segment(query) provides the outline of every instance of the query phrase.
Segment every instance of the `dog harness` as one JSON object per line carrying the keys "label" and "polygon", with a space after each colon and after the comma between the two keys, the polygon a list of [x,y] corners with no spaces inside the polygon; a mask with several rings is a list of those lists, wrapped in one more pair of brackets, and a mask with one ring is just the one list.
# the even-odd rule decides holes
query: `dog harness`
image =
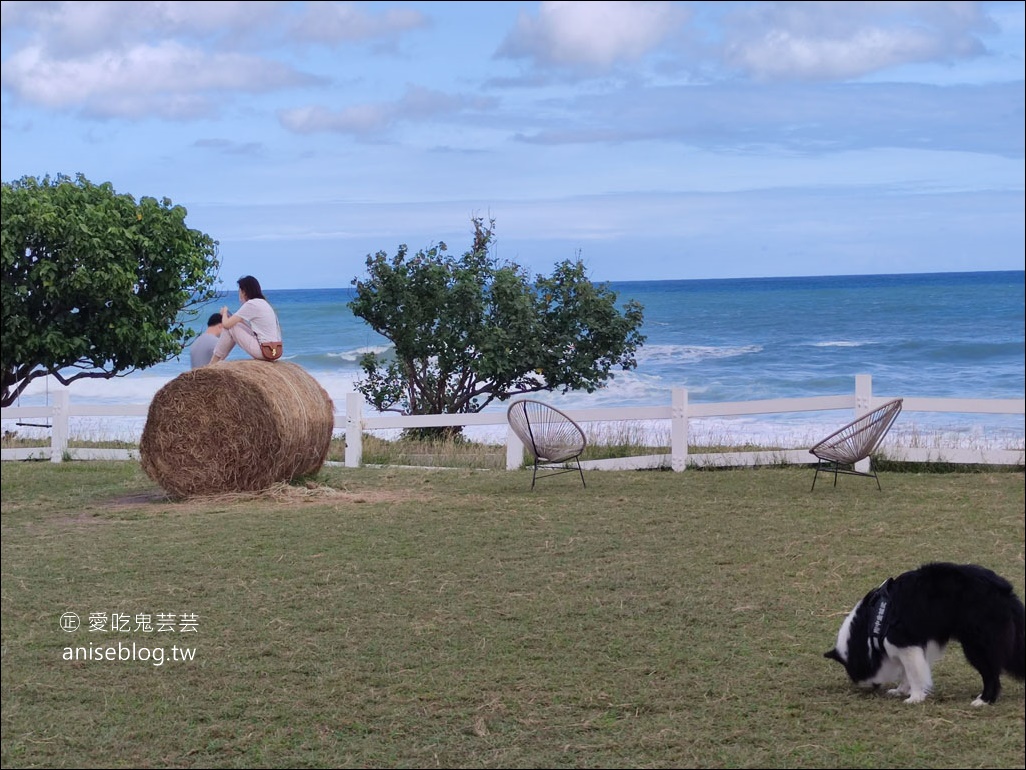
{"label": "dog harness", "polygon": [[867,608],[868,616],[870,620],[868,636],[870,652],[883,653],[883,645],[891,624],[889,610],[891,603],[891,598],[888,590],[890,579],[888,579],[874,592],[872,601]]}

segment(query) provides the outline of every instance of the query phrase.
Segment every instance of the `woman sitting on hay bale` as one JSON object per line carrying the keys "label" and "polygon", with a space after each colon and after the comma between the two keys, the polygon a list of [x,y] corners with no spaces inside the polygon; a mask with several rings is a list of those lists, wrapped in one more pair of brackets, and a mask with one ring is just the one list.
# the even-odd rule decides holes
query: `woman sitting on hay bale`
{"label": "woman sitting on hay bale", "polygon": [[258,280],[252,276],[244,276],[238,280],[240,307],[235,315],[230,314],[226,305],[221,309],[222,331],[210,362],[214,364],[224,360],[237,343],[254,359],[274,361],[282,355],[282,334],[275,311],[263,294]]}

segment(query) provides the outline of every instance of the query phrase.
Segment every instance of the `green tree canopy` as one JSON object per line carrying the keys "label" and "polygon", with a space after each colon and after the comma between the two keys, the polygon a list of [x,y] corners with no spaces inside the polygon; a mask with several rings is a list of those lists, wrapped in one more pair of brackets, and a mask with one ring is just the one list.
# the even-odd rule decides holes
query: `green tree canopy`
{"label": "green tree canopy", "polygon": [[183,324],[182,311],[211,297],[219,265],[216,240],[185,225],[186,210],[166,200],[117,194],[109,183],[93,185],[79,173],[75,179],[65,176],[23,179],[2,185],[2,405],[9,406],[33,379],[50,374],[64,385],[81,378],[109,378],[159,363],[179,354],[194,332]]}
{"label": "green tree canopy", "polygon": [[348,306],[394,346],[389,355],[366,354],[360,361],[365,377],[356,387],[377,409],[409,414],[476,413],[495,399],[504,400],[515,394],[543,391],[595,390],[604,386],[617,368],[627,371],[636,367],[635,351],[642,343],[643,306],[632,300],[617,308],[617,295],[605,284],[592,284],[581,261],[563,261],[547,276],[538,275],[532,282],[524,269],[514,263],[501,263],[490,254],[495,225],[474,217],[474,245],[460,259],[449,256],[444,242],[411,256],[404,244],[391,259],[383,251],[367,258],[368,278],[354,279],[355,297]]}

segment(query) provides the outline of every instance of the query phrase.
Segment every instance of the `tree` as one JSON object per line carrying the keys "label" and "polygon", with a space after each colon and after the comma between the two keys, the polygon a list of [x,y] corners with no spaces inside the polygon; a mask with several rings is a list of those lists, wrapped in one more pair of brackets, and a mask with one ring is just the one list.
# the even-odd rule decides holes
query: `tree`
{"label": "tree", "polygon": [[605,284],[591,283],[580,260],[558,263],[550,277],[539,275],[531,283],[525,270],[515,263],[501,263],[488,253],[494,237],[494,222],[474,217],[474,247],[460,258],[449,257],[444,242],[411,257],[403,244],[391,259],[383,251],[367,258],[368,279],[354,279],[355,296],[348,307],[394,345],[390,355],[365,354],[359,363],[366,377],[355,386],[377,409],[407,414],[476,413],[496,399],[504,400],[516,394],[543,391],[595,390],[604,386],[615,368],[636,369],[635,351],[642,343],[643,306],[632,300],[617,308],[617,295]]}
{"label": "tree", "polygon": [[159,363],[179,354],[194,332],[184,326],[182,311],[210,299],[218,270],[217,241],[185,226],[186,209],[167,200],[116,194],[109,182],[95,186],[80,174],[74,180],[66,176],[23,179],[2,185],[2,405],[10,406],[32,380],[49,374],[65,385],[82,378],[110,378]]}

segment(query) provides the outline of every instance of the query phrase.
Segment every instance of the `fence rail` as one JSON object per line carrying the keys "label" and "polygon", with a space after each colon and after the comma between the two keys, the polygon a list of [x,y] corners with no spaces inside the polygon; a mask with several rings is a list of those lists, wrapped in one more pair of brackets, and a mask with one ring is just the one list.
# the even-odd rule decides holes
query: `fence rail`
{"label": "fence rail", "polygon": [[[730,402],[690,403],[686,389],[672,388],[670,404],[664,406],[564,409],[578,423],[603,423],[665,421],[670,423],[670,453],[586,461],[581,464],[587,469],[610,470],[661,468],[683,471],[690,467],[716,467],[816,463],[816,458],[805,449],[789,449],[688,454],[689,419],[699,418],[851,410],[837,421],[839,427],[897,396],[874,396],[871,375],[855,375],[855,390],[852,394]],[[51,406],[2,408],[1,420],[47,419],[52,422],[50,446],[1,449],[0,457],[3,461],[26,460],[120,460],[140,458],[137,449],[70,447],[69,419],[73,417],[146,417],[148,405],[97,406],[72,404],[67,391],[58,391]],[[506,426],[505,411],[470,414],[405,416],[389,414],[364,414],[365,403],[358,393],[347,393],[344,412],[335,414],[336,430],[344,426],[346,441],[344,466],[355,467],[362,465],[363,435],[367,431],[452,426]],[[901,461],[1024,466],[1024,449],[902,446],[889,440],[886,446],[887,457]],[[905,395],[903,412],[1014,415],[1026,415],[1026,399],[976,399],[911,397]],[[512,470],[523,466],[524,447],[513,432],[506,429],[506,468]],[[868,460],[856,467],[868,471]]]}

